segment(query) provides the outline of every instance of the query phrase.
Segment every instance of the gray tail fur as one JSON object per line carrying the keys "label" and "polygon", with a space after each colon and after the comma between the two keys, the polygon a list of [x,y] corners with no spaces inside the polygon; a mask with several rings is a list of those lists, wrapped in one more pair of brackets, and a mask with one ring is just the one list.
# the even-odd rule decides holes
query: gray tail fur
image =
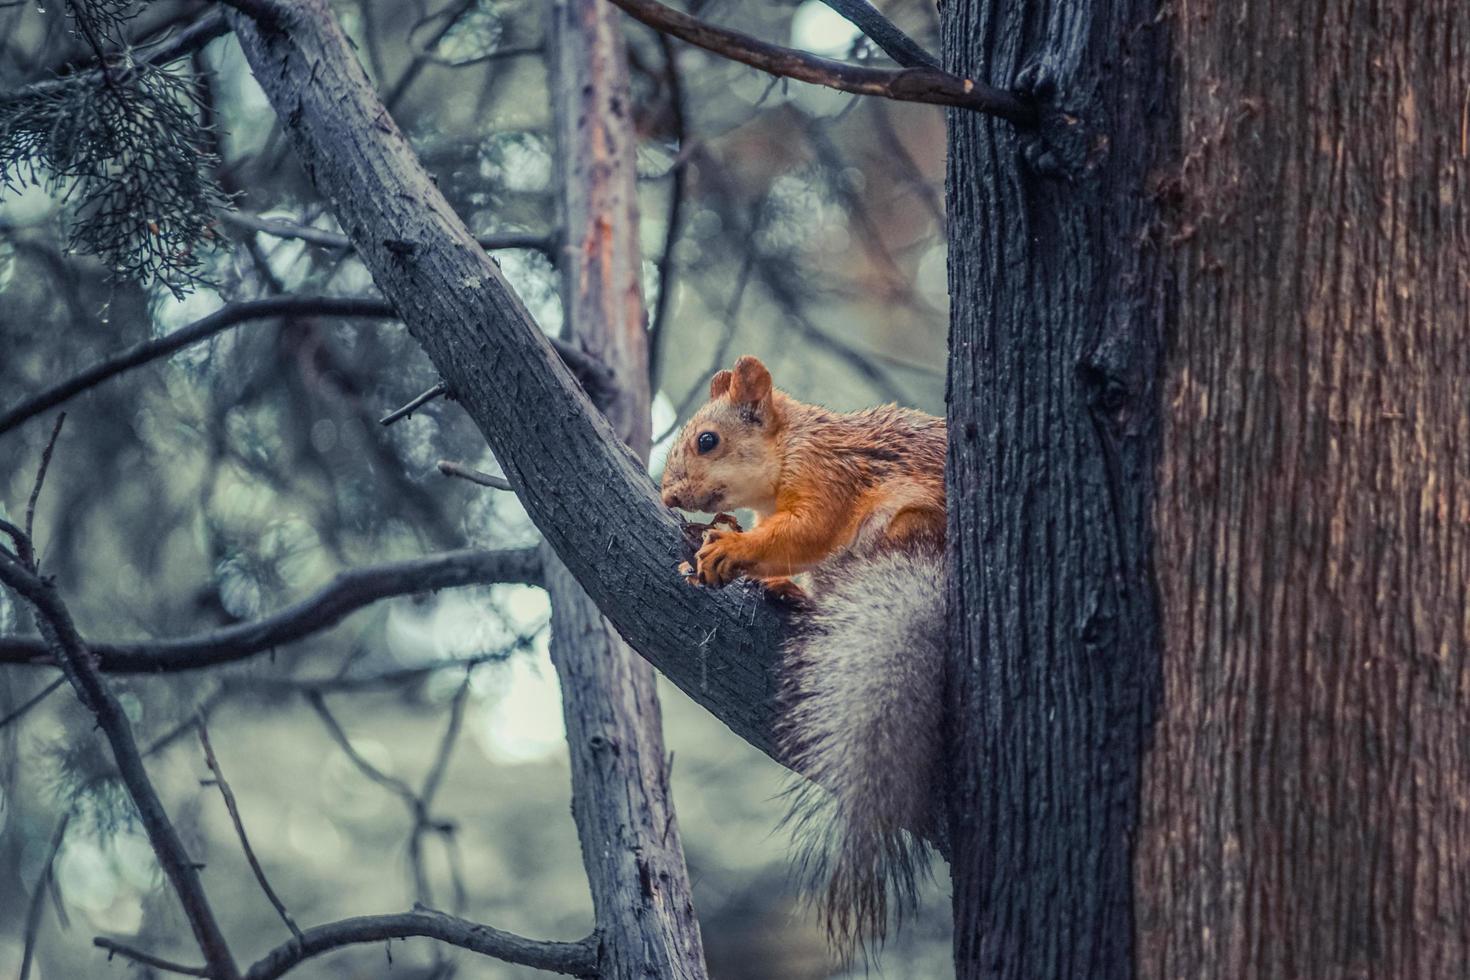
{"label": "gray tail fur", "polygon": [[936,766],[941,752],[945,647],[943,553],[920,549],[840,559],[818,572],[810,612],[785,650],[778,738],[790,764],[806,778],[792,788],[793,804],[785,823],[793,828],[796,866],[809,895],[816,900],[830,943],[843,955],[883,943],[891,913],[896,925],[916,904],[918,886],[928,874],[928,848],[917,835],[938,826],[932,806]]}

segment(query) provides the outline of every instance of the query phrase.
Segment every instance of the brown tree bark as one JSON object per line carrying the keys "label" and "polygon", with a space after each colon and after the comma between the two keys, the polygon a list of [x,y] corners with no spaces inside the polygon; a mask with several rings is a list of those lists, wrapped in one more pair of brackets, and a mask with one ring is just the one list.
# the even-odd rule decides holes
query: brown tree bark
{"label": "brown tree bark", "polygon": [[[549,545],[542,544],[545,582],[552,607],[551,655],[560,680],[573,782],[572,810],[590,885],[600,945],[598,975],[609,980],[641,980],[648,977],[699,980],[706,975],[701,938],[670,789],[653,668],[626,645]],[[559,260],[564,314],[571,339],[613,371],[613,382],[602,406],[615,431],[645,463],[650,449],[650,402],[646,313],[642,297],[635,154],[625,49],[614,9],[602,0],[554,0],[548,10],[547,27],[563,247]]]}
{"label": "brown tree bark", "polygon": [[1470,267],[1470,5],[1458,0],[1220,4],[1192,1],[1174,7],[1181,163],[1166,176],[1178,311],[1168,346],[1156,553],[1163,608],[1165,709],[1147,767],[1136,869],[1140,976],[1199,980],[1298,977],[1400,980],[1470,976]]}

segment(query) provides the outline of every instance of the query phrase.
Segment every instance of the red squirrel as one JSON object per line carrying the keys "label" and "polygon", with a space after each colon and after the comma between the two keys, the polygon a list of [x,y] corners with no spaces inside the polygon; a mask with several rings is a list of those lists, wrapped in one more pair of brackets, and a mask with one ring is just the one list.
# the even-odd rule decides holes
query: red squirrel
{"label": "red squirrel", "polygon": [[[941,745],[945,635],[943,587],[946,429],[942,418],[891,405],[844,414],[800,402],[773,387],[770,373],[758,359],[746,355],[711,379],[708,401],[680,431],[669,453],[662,480],[662,500],[669,507],[713,513],[749,507],[758,519],[750,530],[741,530],[727,514],[716,518],[730,529],[710,528],[687,574],[694,583],[716,589],[743,575],[798,603],[802,615],[782,653],[777,734],[783,757],[809,781],[797,785],[788,822],[795,829],[797,865],[835,948],[842,952],[884,939],[891,911],[899,918],[915,903],[917,886],[927,867],[927,850],[916,834],[934,830],[933,782]],[[791,579],[804,572],[806,588]]]}

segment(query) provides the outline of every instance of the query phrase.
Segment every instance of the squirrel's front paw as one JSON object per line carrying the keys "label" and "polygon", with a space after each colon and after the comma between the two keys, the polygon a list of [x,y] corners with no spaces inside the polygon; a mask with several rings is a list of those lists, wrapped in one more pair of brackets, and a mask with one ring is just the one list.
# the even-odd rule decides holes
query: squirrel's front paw
{"label": "squirrel's front paw", "polygon": [[705,533],[703,546],[698,551],[695,558],[696,578],[701,584],[715,588],[722,587],[745,573],[750,565],[749,561],[739,554],[741,534],[737,532],[710,530]]}

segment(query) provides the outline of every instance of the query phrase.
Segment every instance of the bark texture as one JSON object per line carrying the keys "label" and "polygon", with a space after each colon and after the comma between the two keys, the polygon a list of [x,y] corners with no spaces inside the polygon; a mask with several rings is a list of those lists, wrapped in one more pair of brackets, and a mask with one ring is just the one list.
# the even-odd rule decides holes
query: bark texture
{"label": "bark texture", "polygon": [[632,646],[747,741],[772,753],[773,668],[783,624],[779,614],[755,589],[691,589],[675,571],[690,550],[678,519],[660,503],[642,463],[626,449],[556,355],[498,271],[447,204],[375,92],[324,0],[299,0],[281,8],[282,29],[261,29],[237,11],[228,13],[254,74],[284,124],[304,168],[390,301],[484,435],[528,512],[562,560]]}
{"label": "bark texture", "polygon": [[1221,4],[1191,0],[1175,5],[1182,163],[1167,178],[1179,312],[1169,345],[1157,547],[1165,642],[1165,710],[1148,763],[1137,868],[1141,976],[1209,980],[1292,977],[1410,980],[1470,975],[1470,387],[1470,3],[1454,0]]}
{"label": "bark texture", "polygon": [[1149,234],[1155,221],[1146,179],[1166,136],[1163,29],[1149,0],[1045,0],[1029,3],[950,0],[941,9],[946,70],[1030,91],[1042,101],[1040,127],[1024,132],[971,113],[951,112],[949,120],[949,268],[952,305],[948,391],[952,773],[951,790],[956,972],[960,978],[1109,979],[1133,975],[1131,856],[1143,746],[1158,687],[1157,614],[1148,565],[1148,519],[1157,446],[1157,370],[1163,314],[1162,268]]}
{"label": "bark texture", "polygon": [[[641,980],[648,977],[698,980],[706,975],[701,939],[669,786],[653,668],[629,649],[549,545],[543,545],[547,588],[553,609],[551,651],[560,681],[573,781],[572,808],[592,895],[599,940],[598,975],[609,980]],[[614,429],[644,462],[650,448],[650,403],[646,314],[642,297],[634,134],[631,124],[626,57],[613,8],[602,0],[553,0],[547,21],[564,248],[560,257],[563,305],[572,338],[614,373],[604,410]]]}

